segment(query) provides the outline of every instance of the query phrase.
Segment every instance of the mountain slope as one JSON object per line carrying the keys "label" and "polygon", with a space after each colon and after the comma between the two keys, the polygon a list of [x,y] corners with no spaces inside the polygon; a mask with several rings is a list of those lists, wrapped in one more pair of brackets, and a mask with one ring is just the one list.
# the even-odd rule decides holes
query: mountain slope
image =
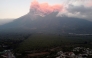
{"label": "mountain slope", "polygon": [[92,22],[90,21],[89,21],[82,19],[77,18],[65,17],[56,17],[57,13],[58,12],[54,12],[50,14],[44,16],[36,14],[34,14],[34,13],[30,11],[29,13],[15,20],[14,21],[0,26],[0,32],[25,32],[40,33],[60,33],[58,34],[63,33],[92,33],[91,29],[92,31]]}

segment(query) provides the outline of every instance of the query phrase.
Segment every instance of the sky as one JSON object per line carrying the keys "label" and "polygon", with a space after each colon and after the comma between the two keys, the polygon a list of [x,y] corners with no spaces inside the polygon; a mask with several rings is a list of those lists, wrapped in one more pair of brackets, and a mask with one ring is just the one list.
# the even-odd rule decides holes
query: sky
{"label": "sky", "polygon": [[[26,14],[29,12],[30,7],[32,0],[0,0],[0,19],[5,19],[10,18],[8,19],[13,18],[17,18]],[[48,2],[50,4],[60,3],[62,1],[58,0],[54,0],[56,1],[50,0],[45,0],[47,1],[43,0],[39,0],[39,2],[43,3],[41,2]]]}
{"label": "sky", "polygon": [[[73,17],[82,18],[90,20],[92,20],[91,17],[92,19],[92,0],[36,0],[40,3],[41,3],[45,2],[51,5],[56,4],[61,4],[63,7],[62,11],[59,13],[59,17],[60,15],[61,17],[64,16]],[[0,19],[5,19],[18,18],[28,13],[31,5],[31,2],[34,0],[0,0]]]}

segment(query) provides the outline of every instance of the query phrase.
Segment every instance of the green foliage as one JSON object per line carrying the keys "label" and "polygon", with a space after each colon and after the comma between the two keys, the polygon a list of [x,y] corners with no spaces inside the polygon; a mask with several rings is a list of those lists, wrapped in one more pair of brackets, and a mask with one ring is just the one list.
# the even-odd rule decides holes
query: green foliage
{"label": "green foliage", "polygon": [[[82,46],[84,46],[85,40],[87,42],[89,42],[92,41],[91,37],[92,39],[92,36],[66,36],[54,35],[40,34],[34,34],[27,39],[22,42],[17,49],[19,51],[23,51],[30,50],[28,51],[33,50],[37,50],[41,49],[55,47],[60,46],[64,47],[62,46],[66,46],[66,48],[69,47]],[[86,45],[88,46],[88,44],[85,44]],[[90,40],[91,41],[89,41],[89,40]]]}
{"label": "green foliage", "polygon": [[36,34],[38,35],[33,35],[26,40],[20,44],[19,49],[25,50],[36,49],[46,48],[55,46],[63,44],[62,43],[62,41],[58,36],[54,35],[47,35],[39,34],[41,35]]}
{"label": "green foliage", "polygon": [[7,45],[9,49],[10,48],[15,50],[13,51],[19,52],[17,51],[21,52],[22,51],[23,52],[24,51],[39,50],[39,49],[42,50],[51,48],[59,46],[60,47],[62,47],[65,51],[69,50],[68,51],[72,50],[70,49],[77,46],[87,47],[92,48],[91,46],[92,44],[92,36],[84,36],[70,35],[63,35],[57,34],[59,35],[55,34],[42,34],[44,33],[37,34],[33,34],[27,33],[19,34],[17,33],[13,34],[9,33],[11,34],[0,34],[0,45],[1,43],[0,51],[4,50],[5,49],[1,46],[3,45]]}

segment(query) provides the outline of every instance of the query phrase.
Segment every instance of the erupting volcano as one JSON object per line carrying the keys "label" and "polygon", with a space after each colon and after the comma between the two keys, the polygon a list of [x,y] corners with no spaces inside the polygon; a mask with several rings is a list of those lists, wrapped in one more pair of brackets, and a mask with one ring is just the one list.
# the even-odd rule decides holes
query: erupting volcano
{"label": "erupting volcano", "polygon": [[49,5],[48,3],[40,3],[36,0],[33,0],[31,4],[29,13],[25,14],[27,15],[21,16],[21,17],[14,20],[14,21],[0,26],[0,33],[3,32],[14,32],[18,33],[16,32],[20,33],[22,32],[23,34],[23,32],[38,33],[47,33],[58,34],[56,33],[60,34],[67,33],[65,34],[70,33],[92,33],[92,22],[82,19],[70,17],[64,16],[60,17],[56,17],[56,16],[59,12],[63,12],[63,10],[64,6],[62,5],[57,4],[53,5]]}

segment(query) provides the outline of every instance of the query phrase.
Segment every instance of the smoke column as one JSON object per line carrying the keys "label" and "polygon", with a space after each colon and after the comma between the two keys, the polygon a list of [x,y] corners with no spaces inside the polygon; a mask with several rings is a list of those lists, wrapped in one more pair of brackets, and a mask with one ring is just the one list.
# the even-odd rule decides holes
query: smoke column
{"label": "smoke column", "polygon": [[50,5],[47,3],[39,3],[37,0],[33,0],[31,3],[31,9],[35,10],[36,12],[40,12],[44,14],[48,14],[54,12],[58,12],[62,11],[63,7],[63,5],[56,4],[54,5]]}

